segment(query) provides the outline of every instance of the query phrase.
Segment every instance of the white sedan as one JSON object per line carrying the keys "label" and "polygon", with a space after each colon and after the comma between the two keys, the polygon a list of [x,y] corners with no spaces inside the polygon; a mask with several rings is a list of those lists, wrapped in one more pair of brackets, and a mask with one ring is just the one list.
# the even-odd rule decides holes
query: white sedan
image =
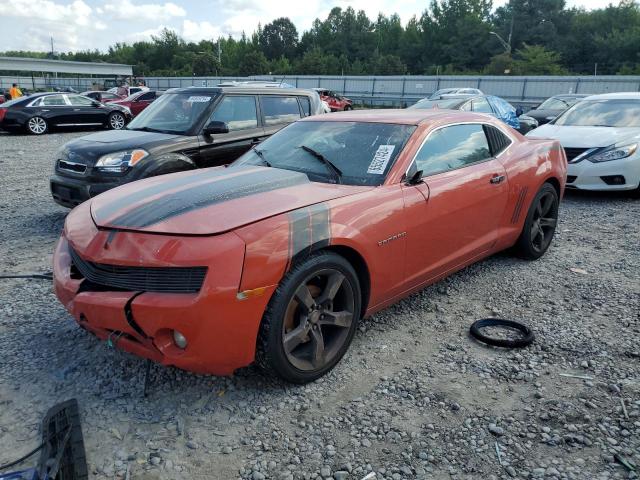
{"label": "white sedan", "polygon": [[640,192],[640,92],[595,95],[587,97],[570,108],[551,122],[529,132],[527,137],[549,138],[558,140],[565,150],[568,162],[567,179],[567,188],[586,190],[636,190]]}

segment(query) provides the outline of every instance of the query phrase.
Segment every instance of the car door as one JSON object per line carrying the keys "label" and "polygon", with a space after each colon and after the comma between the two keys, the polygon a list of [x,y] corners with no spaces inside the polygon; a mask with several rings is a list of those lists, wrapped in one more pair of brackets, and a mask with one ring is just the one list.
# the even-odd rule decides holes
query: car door
{"label": "car door", "polygon": [[61,94],[57,94],[53,95],[48,95],[33,103],[34,116],[36,115],[45,118],[51,125],[63,125],[73,123],[74,114],[72,108],[68,102],[65,95]]}
{"label": "car door", "polygon": [[219,134],[211,136],[202,134],[199,135],[200,149],[198,156],[198,164],[204,167],[224,165],[230,163],[262,140],[265,135],[264,130],[259,120],[257,99],[255,95],[232,94],[224,96],[219,102],[204,126],[212,121],[225,122],[229,130],[227,134]]}
{"label": "car door", "polygon": [[79,95],[67,95],[67,100],[71,106],[72,116],[70,123],[74,124],[95,125],[100,125],[106,123],[106,111],[100,104],[90,98]]}
{"label": "car door", "polygon": [[417,153],[408,172],[408,179],[416,172],[422,170],[422,183],[403,186],[407,222],[405,275],[408,289],[447,273],[460,265],[480,257],[491,249],[496,242],[499,223],[506,205],[508,192],[505,169],[501,163],[492,156],[483,125],[478,123],[467,123],[441,127],[430,133]]}
{"label": "car door", "polygon": [[261,95],[260,98],[263,124],[266,136],[270,136],[285,126],[298,120],[303,116],[296,96],[290,95]]}
{"label": "car door", "polygon": [[156,92],[145,92],[140,95],[132,102],[130,108],[133,115],[138,115],[142,111],[155,100],[156,96]]}

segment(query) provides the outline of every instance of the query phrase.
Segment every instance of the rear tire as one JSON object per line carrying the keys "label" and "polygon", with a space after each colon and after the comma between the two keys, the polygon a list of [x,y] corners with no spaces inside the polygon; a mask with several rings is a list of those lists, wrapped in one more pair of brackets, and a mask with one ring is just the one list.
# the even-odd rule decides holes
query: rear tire
{"label": "rear tire", "polygon": [[109,115],[107,123],[107,128],[114,130],[119,130],[123,128],[126,124],[126,120],[123,114],[118,112],[114,112]]}
{"label": "rear tire", "polygon": [[351,105],[347,105],[344,107],[344,111],[348,111],[353,110],[353,107]]}
{"label": "rear tire", "polygon": [[335,253],[324,251],[311,256],[297,264],[287,273],[274,293],[262,319],[256,347],[256,364],[268,372],[293,383],[302,384],[310,382],[329,372],[340,360],[347,350],[354,335],[361,312],[361,288],[356,273],[348,261]]}
{"label": "rear tire", "polygon": [[27,130],[30,134],[37,135],[41,135],[47,132],[49,127],[47,121],[41,117],[37,116],[29,119],[26,126]]}
{"label": "rear tire", "polygon": [[531,260],[535,260],[543,256],[549,247],[553,238],[557,224],[558,215],[559,199],[556,189],[550,183],[545,183],[538,192],[534,198],[527,214],[521,234],[517,241],[515,248],[517,255],[524,259]]}

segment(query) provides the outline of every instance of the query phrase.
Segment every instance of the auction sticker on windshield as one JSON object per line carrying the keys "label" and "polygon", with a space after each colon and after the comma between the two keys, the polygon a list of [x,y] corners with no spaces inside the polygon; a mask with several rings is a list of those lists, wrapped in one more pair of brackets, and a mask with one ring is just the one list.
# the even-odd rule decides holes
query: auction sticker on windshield
{"label": "auction sticker on windshield", "polygon": [[207,102],[212,98],[209,96],[190,96],[187,100],[188,102],[193,103],[203,103]]}
{"label": "auction sticker on windshield", "polygon": [[370,165],[369,166],[367,172],[369,174],[384,174],[388,163],[392,155],[396,145],[380,145],[377,150]]}

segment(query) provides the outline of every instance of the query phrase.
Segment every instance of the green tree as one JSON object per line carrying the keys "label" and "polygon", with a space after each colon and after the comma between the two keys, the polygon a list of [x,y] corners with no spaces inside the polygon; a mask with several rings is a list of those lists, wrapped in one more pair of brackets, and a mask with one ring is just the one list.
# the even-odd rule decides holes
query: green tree
{"label": "green tree", "polygon": [[245,55],[239,67],[238,73],[243,76],[260,75],[268,73],[269,65],[267,60],[262,51],[252,50]]}
{"label": "green tree", "polygon": [[525,44],[523,48],[516,51],[515,55],[516,59],[513,63],[515,73],[522,75],[562,75],[568,73],[565,68],[561,66],[561,57],[559,53],[545,49],[545,47],[537,45],[529,45]]}
{"label": "green tree", "polygon": [[298,45],[298,33],[296,28],[290,19],[283,17],[265,25],[259,36],[259,43],[262,50],[267,59],[272,60],[284,57],[289,60],[293,59],[296,53]]}

